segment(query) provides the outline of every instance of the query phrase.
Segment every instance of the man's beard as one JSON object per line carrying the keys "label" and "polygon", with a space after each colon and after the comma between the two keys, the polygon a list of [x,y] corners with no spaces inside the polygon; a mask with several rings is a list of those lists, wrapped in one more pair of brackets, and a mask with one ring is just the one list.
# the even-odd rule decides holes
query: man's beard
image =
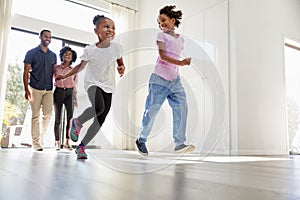
{"label": "man's beard", "polygon": [[50,41],[43,41],[42,39],[42,44],[47,47],[50,43]]}

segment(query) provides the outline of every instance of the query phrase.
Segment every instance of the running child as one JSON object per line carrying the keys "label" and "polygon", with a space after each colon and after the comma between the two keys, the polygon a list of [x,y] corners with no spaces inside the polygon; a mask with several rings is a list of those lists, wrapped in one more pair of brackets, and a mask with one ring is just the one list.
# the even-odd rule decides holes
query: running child
{"label": "running child", "polygon": [[74,142],[78,141],[79,134],[84,123],[93,118],[95,119],[88,129],[86,134],[79,145],[77,146],[75,151],[78,159],[88,159],[85,150],[86,145],[93,139],[100,129],[110,109],[112,100],[112,94],[115,89],[115,60],[118,66],[117,69],[120,76],[123,76],[125,69],[122,57],[121,58],[122,49],[119,44],[112,42],[115,36],[115,25],[113,20],[102,15],[98,15],[93,18],[93,23],[95,26],[94,32],[98,37],[98,41],[86,47],[82,56],[81,57],[81,63],[75,67],[68,73],[65,75],[60,75],[55,78],[58,79],[63,79],[75,74],[85,67],[86,67],[86,72],[84,80],[84,86],[87,91],[87,94],[91,103],[91,106],[85,109],[82,114],[70,121],[70,129],[69,131],[70,137]]}
{"label": "running child", "polygon": [[186,94],[181,82],[179,74],[179,67],[181,66],[190,65],[191,58],[181,59],[180,55],[184,44],[184,40],[180,34],[175,33],[175,28],[181,24],[182,14],[181,10],[175,11],[176,6],[164,6],[159,12],[158,21],[159,27],[162,31],[157,35],[157,43],[159,51],[159,55],[155,67],[155,69],[150,78],[149,85],[149,92],[146,100],[145,109],[142,121],[142,125],[139,137],[136,139],[136,143],[139,153],[145,156],[149,154],[146,146],[147,138],[151,130],[156,116],[165,100],[167,99],[173,111],[173,138],[175,145],[175,153],[191,152],[196,148],[192,145],[186,145],[186,127],[188,108],[186,100]]}

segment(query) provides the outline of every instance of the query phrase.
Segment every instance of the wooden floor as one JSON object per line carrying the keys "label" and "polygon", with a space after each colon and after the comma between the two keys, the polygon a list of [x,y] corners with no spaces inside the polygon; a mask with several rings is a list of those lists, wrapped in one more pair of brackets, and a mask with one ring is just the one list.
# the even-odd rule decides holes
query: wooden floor
{"label": "wooden floor", "polygon": [[147,158],[142,157],[137,152],[92,149],[87,151],[90,159],[83,161],[77,161],[74,151],[64,151],[57,152],[53,149],[47,149],[42,152],[34,152],[29,149],[0,149],[0,200],[62,200],[75,199],[88,200],[100,199],[107,200],[117,200],[121,199],[128,200],[155,200],[159,199],[166,200],[216,200],[253,200],[300,199],[300,157],[296,156],[287,157],[218,157],[210,156],[201,158],[194,154],[180,156],[170,153],[153,153]]}

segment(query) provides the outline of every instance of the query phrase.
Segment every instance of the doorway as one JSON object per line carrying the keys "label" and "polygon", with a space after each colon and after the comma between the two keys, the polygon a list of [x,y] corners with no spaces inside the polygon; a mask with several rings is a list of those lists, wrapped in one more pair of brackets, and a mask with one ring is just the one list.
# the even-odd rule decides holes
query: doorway
{"label": "doorway", "polygon": [[[31,142],[30,128],[31,124],[30,117],[30,110],[28,102],[24,98],[24,92],[22,79],[23,73],[23,62],[26,52],[31,49],[39,45],[40,41],[38,37],[38,33],[12,28],[9,39],[7,53],[8,67],[6,83],[6,88],[4,108],[4,117],[2,129],[2,134],[1,147],[19,147],[30,146]],[[63,41],[57,38],[52,38],[50,49],[56,53],[61,47]]]}
{"label": "doorway", "polygon": [[290,154],[300,154],[300,42],[293,40],[289,39],[285,39],[284,47],[285,59],[285,76],[286,96],[287,108],[288,130],[289,144]]}

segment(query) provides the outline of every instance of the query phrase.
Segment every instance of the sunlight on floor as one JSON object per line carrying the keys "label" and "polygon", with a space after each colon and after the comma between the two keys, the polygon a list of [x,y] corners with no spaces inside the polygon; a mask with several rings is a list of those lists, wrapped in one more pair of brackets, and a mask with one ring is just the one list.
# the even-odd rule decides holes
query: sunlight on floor
{"label": "sunlight on floor", "polygon": [[291,160],[291,158],[285,157],[275,157],[255,156],[209,156],[205,157],[197,156],[197,154],[190,154],[178,155],[173,153],[159,152],[151,152],[149,156],[148,157],[144,157],[142,156],[137,158],[136,156],[131,158],[122,158],[122,154],[133,155],[139,155],[137,152],[133,151],[119,151],[120,158],[114,158],[115,160],[132,162],[141,163],[162,164],[167,163],[174,162],[174,164],[197,164],[205,162],[229,163],[236,162],[238,163],[243,162],[249,162],[272,161]]}

